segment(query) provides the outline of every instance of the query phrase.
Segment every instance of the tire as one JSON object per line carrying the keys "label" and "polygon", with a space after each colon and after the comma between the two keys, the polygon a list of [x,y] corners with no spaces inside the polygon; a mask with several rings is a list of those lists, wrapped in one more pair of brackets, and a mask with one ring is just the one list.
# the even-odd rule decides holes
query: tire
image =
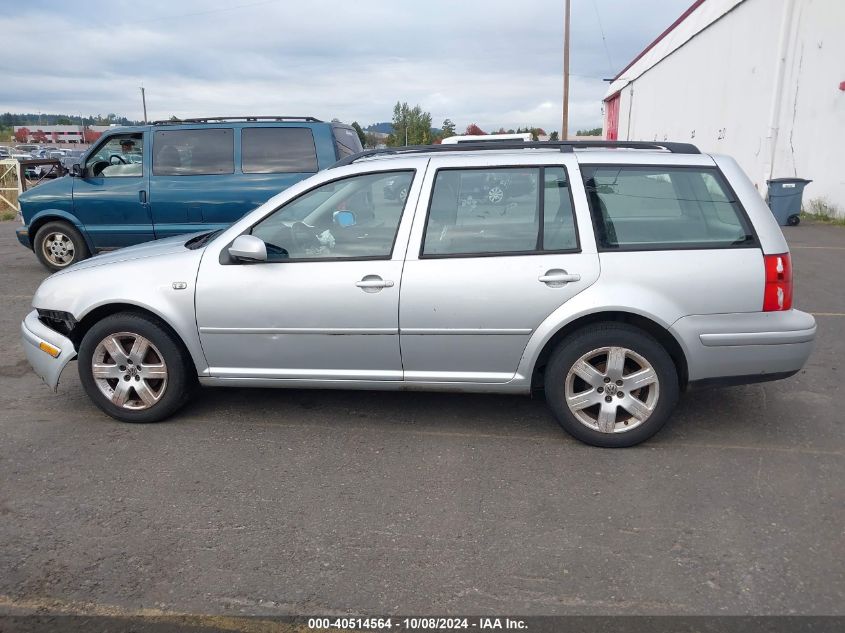
{"label": "tire", "polygon": [[[84,336],[78,353],[78,367],[80,379],[86,392],[96,406],[110,416],[120,421],[138,423],[158,422],[170,416],[189,400],[195,390],[196,376],[186,351],[177,339],[156,320],[136,313],[124,312],[107,317],[93,326]],[[99,376],[94,375],[94,362],[99,366]],[[146,351],[141,351],[147,343]]]}
{"label": "tire", "polygon": [[797,226],[800,222],[800,216],[798,215],[792,215],[787,218],[787,222],[789,226]]}
{"label": "tire", "polygon": [[65,269],[72,264],[89,257],[90,253],[84,239],[77,229],[68,223],[61,221],[51,221],[40,227],[36,233],[33,244],[33,249],[37,258],[45,267],[54,272]]}
{"label": "tire", "polygon": [[[618,448],[636,445],[653,436],[667,422],[678,400],[679,384],[676,367],[665,348],[647,332],[626,324],[608,322],[586,327],[565,338],[553,352],[545,372],[545,392],[547,401],[559,423],[572,436],[592,446]],[[638,380],[639,387],[632,389],[629,380]],[[622,372],[617,372],[621,358]]]}

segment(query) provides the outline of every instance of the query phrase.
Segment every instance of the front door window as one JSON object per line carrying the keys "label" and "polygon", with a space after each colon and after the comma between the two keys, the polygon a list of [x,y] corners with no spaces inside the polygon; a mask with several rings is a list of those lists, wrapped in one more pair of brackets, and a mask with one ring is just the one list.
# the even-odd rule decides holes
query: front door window
{"label": "front door window", "polygon": [[124,177],[131,176],[138,177],[143,175],[143,134],[121,134],[112,136],[95,151],[88,159],[85,166],[89,176],[96,177]]}
{"label": "front door window", "polygon": [[316,188],[287,204],[253,227],[252,234],[262,239],[267,245],[268,261],[357,259],[390,259],[406,198],[394,192],[409,191],[413,175],[412,171],[402,171],[362,175],[330,182]]}

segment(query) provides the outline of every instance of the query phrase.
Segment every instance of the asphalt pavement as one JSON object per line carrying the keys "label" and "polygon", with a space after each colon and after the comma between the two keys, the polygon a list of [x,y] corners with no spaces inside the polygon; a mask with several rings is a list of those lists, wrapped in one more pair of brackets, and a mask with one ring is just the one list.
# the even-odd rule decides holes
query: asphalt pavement
{"label": "asphalt pavement", "polygon": [[54,395],[29,369],[19,341],[19,324],[45,271],[13,238],[14,222],[1,222],[0,237],[0,612],[274,614],[845,614],[845,281],[845,227],[804,224],[785,230],[793,250],[797,306],[818,315],[818,345],[804,371],[785,381],[685,394],[667,428],[646,444],[626,450],[601,450],[578,443],[559,428],[541,400],[518,396],[285,390],[208,389],[170,421],[154,425],[127,425],[104,416],[86,398],[72,363]]}

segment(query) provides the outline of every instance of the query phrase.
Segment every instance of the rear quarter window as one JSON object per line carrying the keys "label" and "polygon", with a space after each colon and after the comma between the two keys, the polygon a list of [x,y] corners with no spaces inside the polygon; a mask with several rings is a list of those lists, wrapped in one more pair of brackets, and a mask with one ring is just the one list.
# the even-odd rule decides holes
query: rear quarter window
{"label": "rear quarter window", "polygon": [[338,159],[357,153],[363,150],[360,140],[354,129],[350,127],[340,126],[332,126],[332,131],[336,146]]}
{"label": "rear quarter window", "polygon": [[582,172],[594,222],[599,248],[606,250],[638,250],[704,248],[722,248],[755,245],[756,241],[748,219],[720,172],[715,168],[617,165],[582,165]]}
{"label": "rear quarter window", "polygon": [[318,169],[316,150],[312,130],[305,128],[256,127],[242,129],[241,148],[243,173],[316,173]]}

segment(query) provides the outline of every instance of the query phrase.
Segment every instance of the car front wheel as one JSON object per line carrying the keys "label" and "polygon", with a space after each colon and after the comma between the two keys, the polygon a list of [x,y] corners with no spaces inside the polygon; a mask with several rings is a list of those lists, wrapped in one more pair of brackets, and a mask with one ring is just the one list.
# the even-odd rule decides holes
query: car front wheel
{"label": "car front wheel", "polygon": [[80,379],[88,395],[99,408],[112,417],[125,422],[157,422],[169,416],[185,403],[191,395],[196,380],[185,352],[173,335],[154,319],[136,313],[118,313],[104,319],[93,326],[84,336],[79,352],[78,364]]}
{"label": "car front wheel", "polygon": [[630,325],[618,323],[601,323],[581,330],[566,338],[554,352],[546,369],[545,388],[547,400],[559,423],[572,435],[583,442],[599,447],[625,447],[637,444],[653,436],[668,420],[677,402],[679,390],[677,371],[671,357],[660,343],[647,333]]}

